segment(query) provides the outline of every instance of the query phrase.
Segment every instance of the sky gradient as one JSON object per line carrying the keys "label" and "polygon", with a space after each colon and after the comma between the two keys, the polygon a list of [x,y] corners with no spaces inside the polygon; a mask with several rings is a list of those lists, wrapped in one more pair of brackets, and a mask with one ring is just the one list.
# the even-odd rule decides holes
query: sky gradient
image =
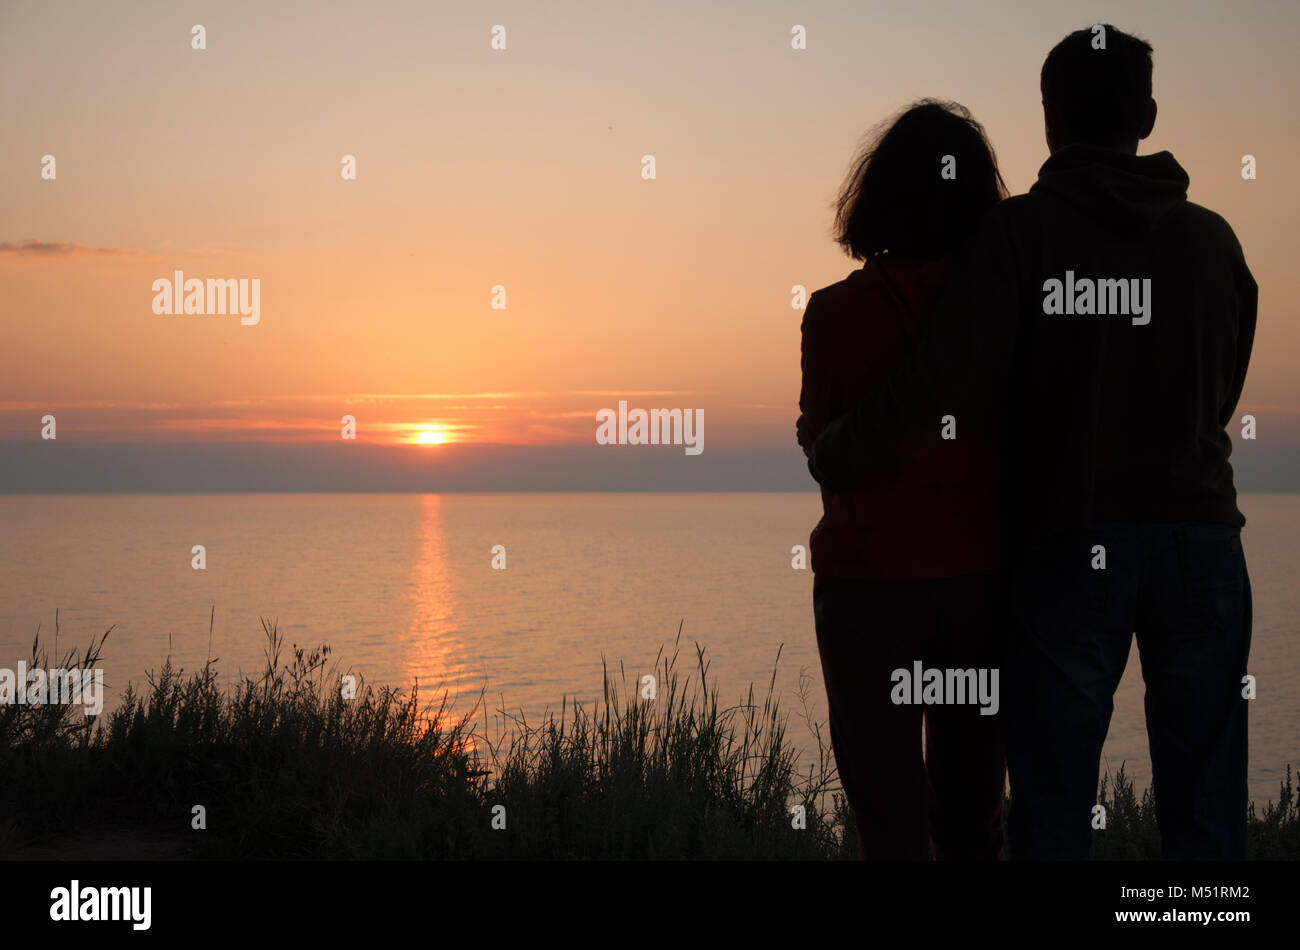
{"label": "sky gradient", "polygon": [[[1233,441],[1242,490],[1300,490],[1300,333],[1293,318],[1300,280],[1294,261],[1300,190],[1287,158],[1300,153],[1294,39],[1300,32],[1296,3],[829,3],[500,4],[443,9],[427,4],[240,3],[4,4],[0,9],[0,309],[0,490],[134,490],[212,486],[275,487],[250,473],[336,465],[353,488],[661,488],[682,473],[683,488],[812,488],[792,439],[799,387],[799,310],[791,308],[791,288],[836,282],[856,267],[829,238],[830,204],[863,133],[913,99],[929,95],[962,101],[987,128],[1012,193],[1026,191],[1045,156],[1037,80],[1043,56],[1065,33],[1104,19],[1153,43],[1159,121],[1140,151],[1171,150],[1191,176],[1190,197],[1230,220],[1261,289],[1258,334],[1241,410],[1259,418],[1257,442]],[[632,406],[704,409],[706,452],[684,461],[678,447],[596,449],[594,413],[626,399]],[[237,316],[157,316],[152,282],[179,270],[192,277],[260,279],[260,323],[243,327]],[[58,453],[39,439],[44,414],[58,418]],[[339,439],[343,414],[357,417],[357,442]],[[807,27],[808,49],[790,49],[792,25]],[[341,156],[356,156],[357,180],[341,179]],[[1241,180],[1241,157],[1257,159],[1258,180]],[[192,25],[205,25],[207,49],[191,50]],[[489,48],[494,24],[506,26],[507,49]],[[41,178],[42,156],[56,156],[57,179]],[[641,178],[644,154],[655,155],[657,178]],[[494,286],[505,286],[506,310],[492,309]]]}

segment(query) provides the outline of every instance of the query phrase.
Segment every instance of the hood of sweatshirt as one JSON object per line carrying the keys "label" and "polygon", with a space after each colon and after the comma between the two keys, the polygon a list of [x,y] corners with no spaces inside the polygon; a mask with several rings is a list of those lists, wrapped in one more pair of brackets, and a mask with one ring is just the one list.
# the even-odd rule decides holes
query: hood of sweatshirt
{"label": "hood of sweatshirt", "polygon": [[1189,177],[1169,151],[1140,156],[1084,145],[1071,145],[1058,150],[1040,167],[1038,179],[1029,191],[1054,196],[1078,210],[1106,230],[1114,229],[1126,233],[1146,233],[1156,229],[1169,212],[1186,204]]}

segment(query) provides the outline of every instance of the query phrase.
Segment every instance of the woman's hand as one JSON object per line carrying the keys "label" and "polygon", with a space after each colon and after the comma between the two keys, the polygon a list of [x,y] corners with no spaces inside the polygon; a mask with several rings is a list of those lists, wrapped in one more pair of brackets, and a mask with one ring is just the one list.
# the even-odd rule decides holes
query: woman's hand
{"label": "woman's hand", "polygon": [[815,440],[815,436],[812,432],[806,421],[805,416],[801,414],[798,418],[796,424],[796,438],[806,457],[811,457],[812,447]]}

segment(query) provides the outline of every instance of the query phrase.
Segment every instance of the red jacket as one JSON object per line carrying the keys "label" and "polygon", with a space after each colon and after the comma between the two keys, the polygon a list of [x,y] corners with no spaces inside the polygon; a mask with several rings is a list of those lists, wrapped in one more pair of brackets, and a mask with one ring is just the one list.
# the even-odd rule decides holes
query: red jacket
{"label": "red jacket", "polygon": [[[957,417],[955,439],[943,439],[941,415],[903,440],[898,462],[867,483],[843,492],[822,491],[824,515],[810,536],[812,571],[832,576],[907,579],[953,576],[997,568],[1004,559],[1004,528],[1000,495],[998,436],[990,424]],[[817,291],[809,298],[802,325],[801,441],[815,439],[829,421],[852,408],[865,391],[886,378],[906,359],[931,316],[949,262],[890,259],[887,255],[873,259],[841,281]]]}

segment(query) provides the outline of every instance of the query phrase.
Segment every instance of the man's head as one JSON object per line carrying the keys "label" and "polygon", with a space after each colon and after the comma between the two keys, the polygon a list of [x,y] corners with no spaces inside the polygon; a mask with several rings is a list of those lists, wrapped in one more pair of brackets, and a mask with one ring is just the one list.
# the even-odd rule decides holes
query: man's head
{"label": "man's head", "polygon": [[1152,46],[1107,24],[1070,33],[1051,50],[1043,65],[1040,78],[1047,142],[1050,152],[1071,144],[1082,143],[1136,154],[1138,142],[1150,134],[1156,118],[1156,105],[1152,95]]}

